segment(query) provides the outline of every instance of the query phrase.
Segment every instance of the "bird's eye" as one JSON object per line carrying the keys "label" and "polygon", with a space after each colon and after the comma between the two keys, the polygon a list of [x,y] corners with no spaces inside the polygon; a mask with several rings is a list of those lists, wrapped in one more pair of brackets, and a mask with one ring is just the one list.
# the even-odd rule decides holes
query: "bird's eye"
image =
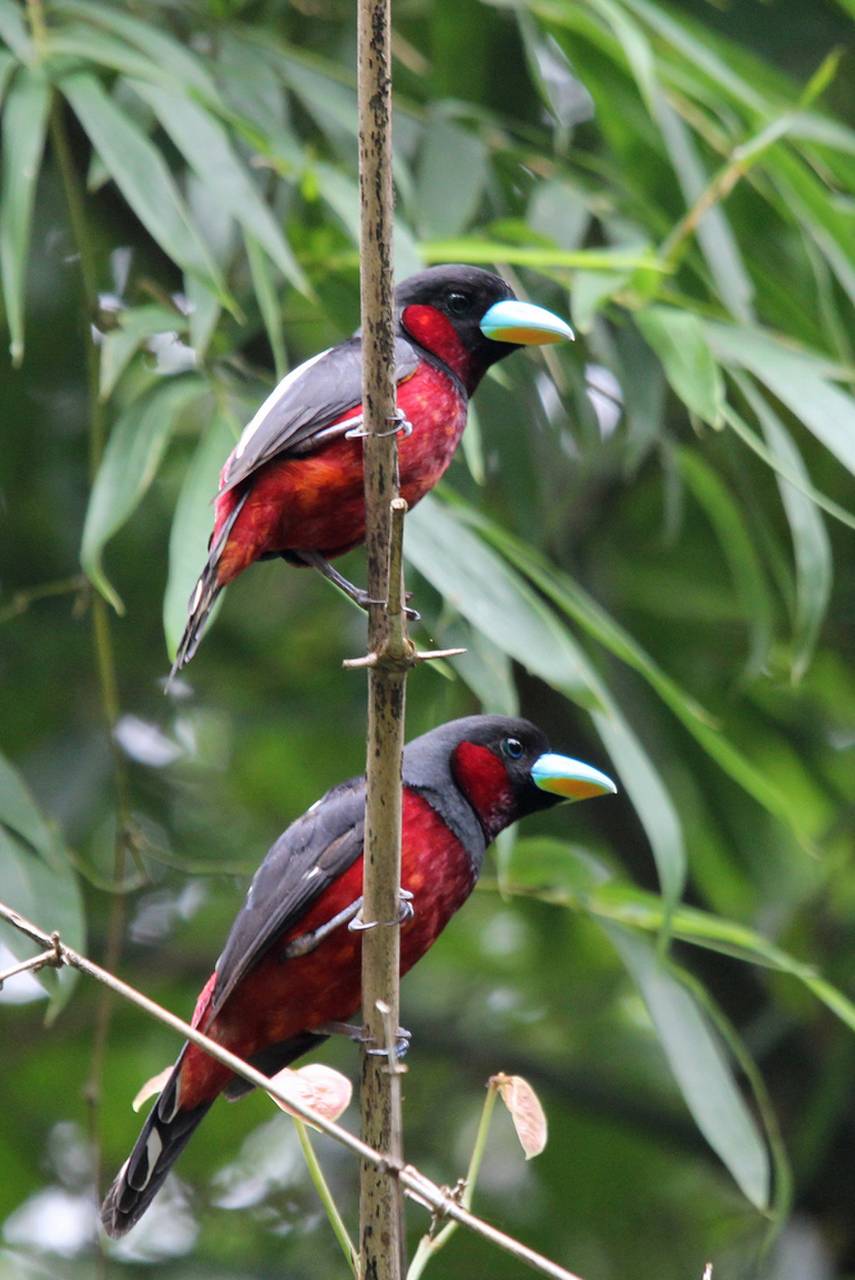
{"label": "bird's eye", "polygon": [[523,754],[523,745],[517,738],[505,738],[501,744],[501,752],[508,758],[516,760],[521,758]]}
{"label": "bird's eye", "polygon": [[458,316],[462,316],[467,314],[470,308],[470,299],[468,295],[464,293],[455,291],[448,294],[446,298],[446,305],[449,312],[454,315]]}

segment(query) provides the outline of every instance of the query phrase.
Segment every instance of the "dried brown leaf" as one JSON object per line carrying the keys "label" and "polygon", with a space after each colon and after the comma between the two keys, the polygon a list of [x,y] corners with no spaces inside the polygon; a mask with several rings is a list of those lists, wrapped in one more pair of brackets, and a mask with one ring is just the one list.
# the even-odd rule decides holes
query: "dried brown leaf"
{"label": "dried brown leaf", "polygon": [[541,1153],[545,1147],[548,1135],[546,1118],[539,1100],[533,1088],[524,1078],[499,1073],[491,1077],[490,1084],[495,1087],[510,1113],[518,1137],[527,1160]]}
{"label": "dried brown leaf", "polygon": [[[272,1077],[272,1082],[298,1102],[313,1109],[326,1119],[336,1121],[349,1105],[352,1095],[352,1084],[346,1076],[323,1064],[313,1063],[297,1069],[285,1068]],[[286,1114],[297,1115],[294,1111],[278,1099],[272,1099]]]}

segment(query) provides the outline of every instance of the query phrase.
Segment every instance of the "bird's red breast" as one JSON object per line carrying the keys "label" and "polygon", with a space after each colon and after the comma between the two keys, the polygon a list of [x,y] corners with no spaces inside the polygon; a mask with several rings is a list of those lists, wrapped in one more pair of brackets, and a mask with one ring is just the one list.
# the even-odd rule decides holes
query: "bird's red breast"
{"label": "bird's red breast", "polygon": [[[230,1050],[247,1059],[267,1046],[284,1041],[331,1021],[345,1021],[358,1009],[361,997],[361,934],[341,926],[309,953],[283,962],[281,955],[289,941],[317,929],[361,896],[364,859],[360,856],[312,905],[297,924],[279,937],[212,1019],[209,1015],[217,974],[212,975],[197,1002],[193,1025]],[[425,953],[474,888],[475,872],[467,851],[438,814],[419,794],[405,788],[403,797],[402,886],[413,894],[414,916],[401,927],[401,974],[407,972]],[[228,1070],[191,1044],[181,1065],[181,1108],[191,1108],[218,1095],[232,1076]]]}
{"label": "bird's red breast", "polygon": [[[217,579],[224,586],[262,555],[286,551],[313,550],[328,559],[342,554],[364,541],[363,444],[361,438],[336,440],[308,455],[272,460],[254,473],[246,498],[220,558]],[[398,406],[413,426],[412,435],[399,437],[400,491],[411,508],[434,486],[448,467],[466,424],[467,402],[448,373],[424,361],[413,375],[398,385]],[[214,540],[244,494],[242,487],[222,493],[216,501]],[[335,420],[344,421],[361,413],[355,405]]]}

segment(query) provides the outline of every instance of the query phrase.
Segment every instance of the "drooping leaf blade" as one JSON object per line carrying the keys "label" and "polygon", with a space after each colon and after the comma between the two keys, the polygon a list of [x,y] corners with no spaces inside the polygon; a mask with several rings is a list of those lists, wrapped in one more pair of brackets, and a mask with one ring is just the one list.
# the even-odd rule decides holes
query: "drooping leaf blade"
{"label": "drooping leaf blade", "polygon": [[226,209],[263,248],[290,282],[304,293],[308,291],[306,279],[269,207],[263,201],[243,163],[232,146],[226,130],[211,113],[183,93],[143,82],[133,82],[134,90],[152,106],[161,125],[207,189],[209,199]]}
{"label": "drooping leaf blade", "polygon": [[607,923],[603,926],[640,990],[675,1079],[700,1130],[722,1160],[749,1201],[761,1212],[769,1206],[770,1170],[768,1150],[752,1116],[740,1094],[718,1038],[687,987],[681,983],[672,967],[644,940],[621,926]]}
{"label": "drooping leaf blade", "polygon": [[21,66],[14,78],[3,109],[2,130],[2,188],[0,192],[0,261],[5,309],[10,333],[10,350],[14,365],[20,365],[24,354],[25,288],[34,198],[44,147],[50,101],[50,86],[42,72]]}
{"label": "drooping leaf blade", "polygon": [[693,313],[654,305],[637,313],[635,319],[641,333],[660,358],[667,378],[672,388],[692,413],[712,427],[721,426],[724,402],[724,387],[721,373],[714,359],[701,322]]}
{"label": "drooping leaf blade", "polygon": [[221,409],[215,415],[199,442],[185,474],[173,517],[169,542],[169,571],[163,606],[163,622],[168,656],[173,659],[187,619],[187,602],[207,557],[207,545],[213,524],[213,500],[217,491],[219,473],[239,434],[239,424],[234,415]]}
{"label": "drooping leaf blade", "polygon": [[404,554],[453,607],[528,670],[591,711],[595,725],[634,804],[651,843],[662,888],[669,901],[677,901],[685,876],[685,851],[680,821],[659,774],[602,680],[572,636],[511,567],[489,547],[449,508],[430,495],[408,517]]}
{"label": "drooping leaf blade", "polygon": [[[833,573],[831,544],[819,509],[806,493],[777,474],[776,478],[789,525],[796,565],[797,600],[794,633],[793,678],[799,680],[809,664],[830,599]],[[761,426],[769,449],[787,470],[795,473],[805,485],[810,485],[810,478],[800,454],[789,433],[771,407],[747,379],[739,379],[739,383]]]}
{"label": "drooping leaf blade", "polygon": [[126,112],[122,111],[91,74],[79,72],[62,79],[61,87],[108,171],[135,214],[168,256],[183,269],[197,276],[232,310],[235,306],[226,289],[221,274],[194,223],[162,155]]}
{"label": "drooping leaf blade", "polygon": [[179,415],[194,401],[207,392],[207,383],[193,375],[165,380],[131,403],[119,419],[111,432],[91,494],[85,520],[81,549],[81,565],[92,582],[119,613],[123,611],[122,602],[107,578],[102,565],[102,555],[105,545],[133,512],[153,479]]}

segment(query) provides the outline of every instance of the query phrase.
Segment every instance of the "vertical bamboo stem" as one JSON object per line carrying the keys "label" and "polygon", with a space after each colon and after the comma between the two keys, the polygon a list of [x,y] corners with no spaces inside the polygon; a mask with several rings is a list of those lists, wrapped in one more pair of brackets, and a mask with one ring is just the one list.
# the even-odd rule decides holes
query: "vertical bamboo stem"
{"label": "vertical bamboo stem", "polygon": [[[392,430],[396,405],[393,314],[392,229],[390,0],[358,0],[358,73],[361,216],[361,283],[366,534],[369,596],[385,603],[370,605],[368,643],[376,662],[369,670],[366,821],[362,919],[371,926],[363,933],[363,1017],[370,1048],[387,1046],[387,1025],[397,1029],[399,1012],[399,925],[401,846],[401,758],[404,736],[405,685],[411,650],[402,616],[401,543],[405,506],[398,498],[397,442]],[[363,1280],[400,1280],[404,1255],[403,1210],[400,1186],[395,1175],[362,1162],[360,1196],[360,1275]],[[361,1098],[363,1140],[400,1162],[402,1155],[400,1082],[387,1057],[364,1055]],[[390,582],[390,558],[395,579]]]}

